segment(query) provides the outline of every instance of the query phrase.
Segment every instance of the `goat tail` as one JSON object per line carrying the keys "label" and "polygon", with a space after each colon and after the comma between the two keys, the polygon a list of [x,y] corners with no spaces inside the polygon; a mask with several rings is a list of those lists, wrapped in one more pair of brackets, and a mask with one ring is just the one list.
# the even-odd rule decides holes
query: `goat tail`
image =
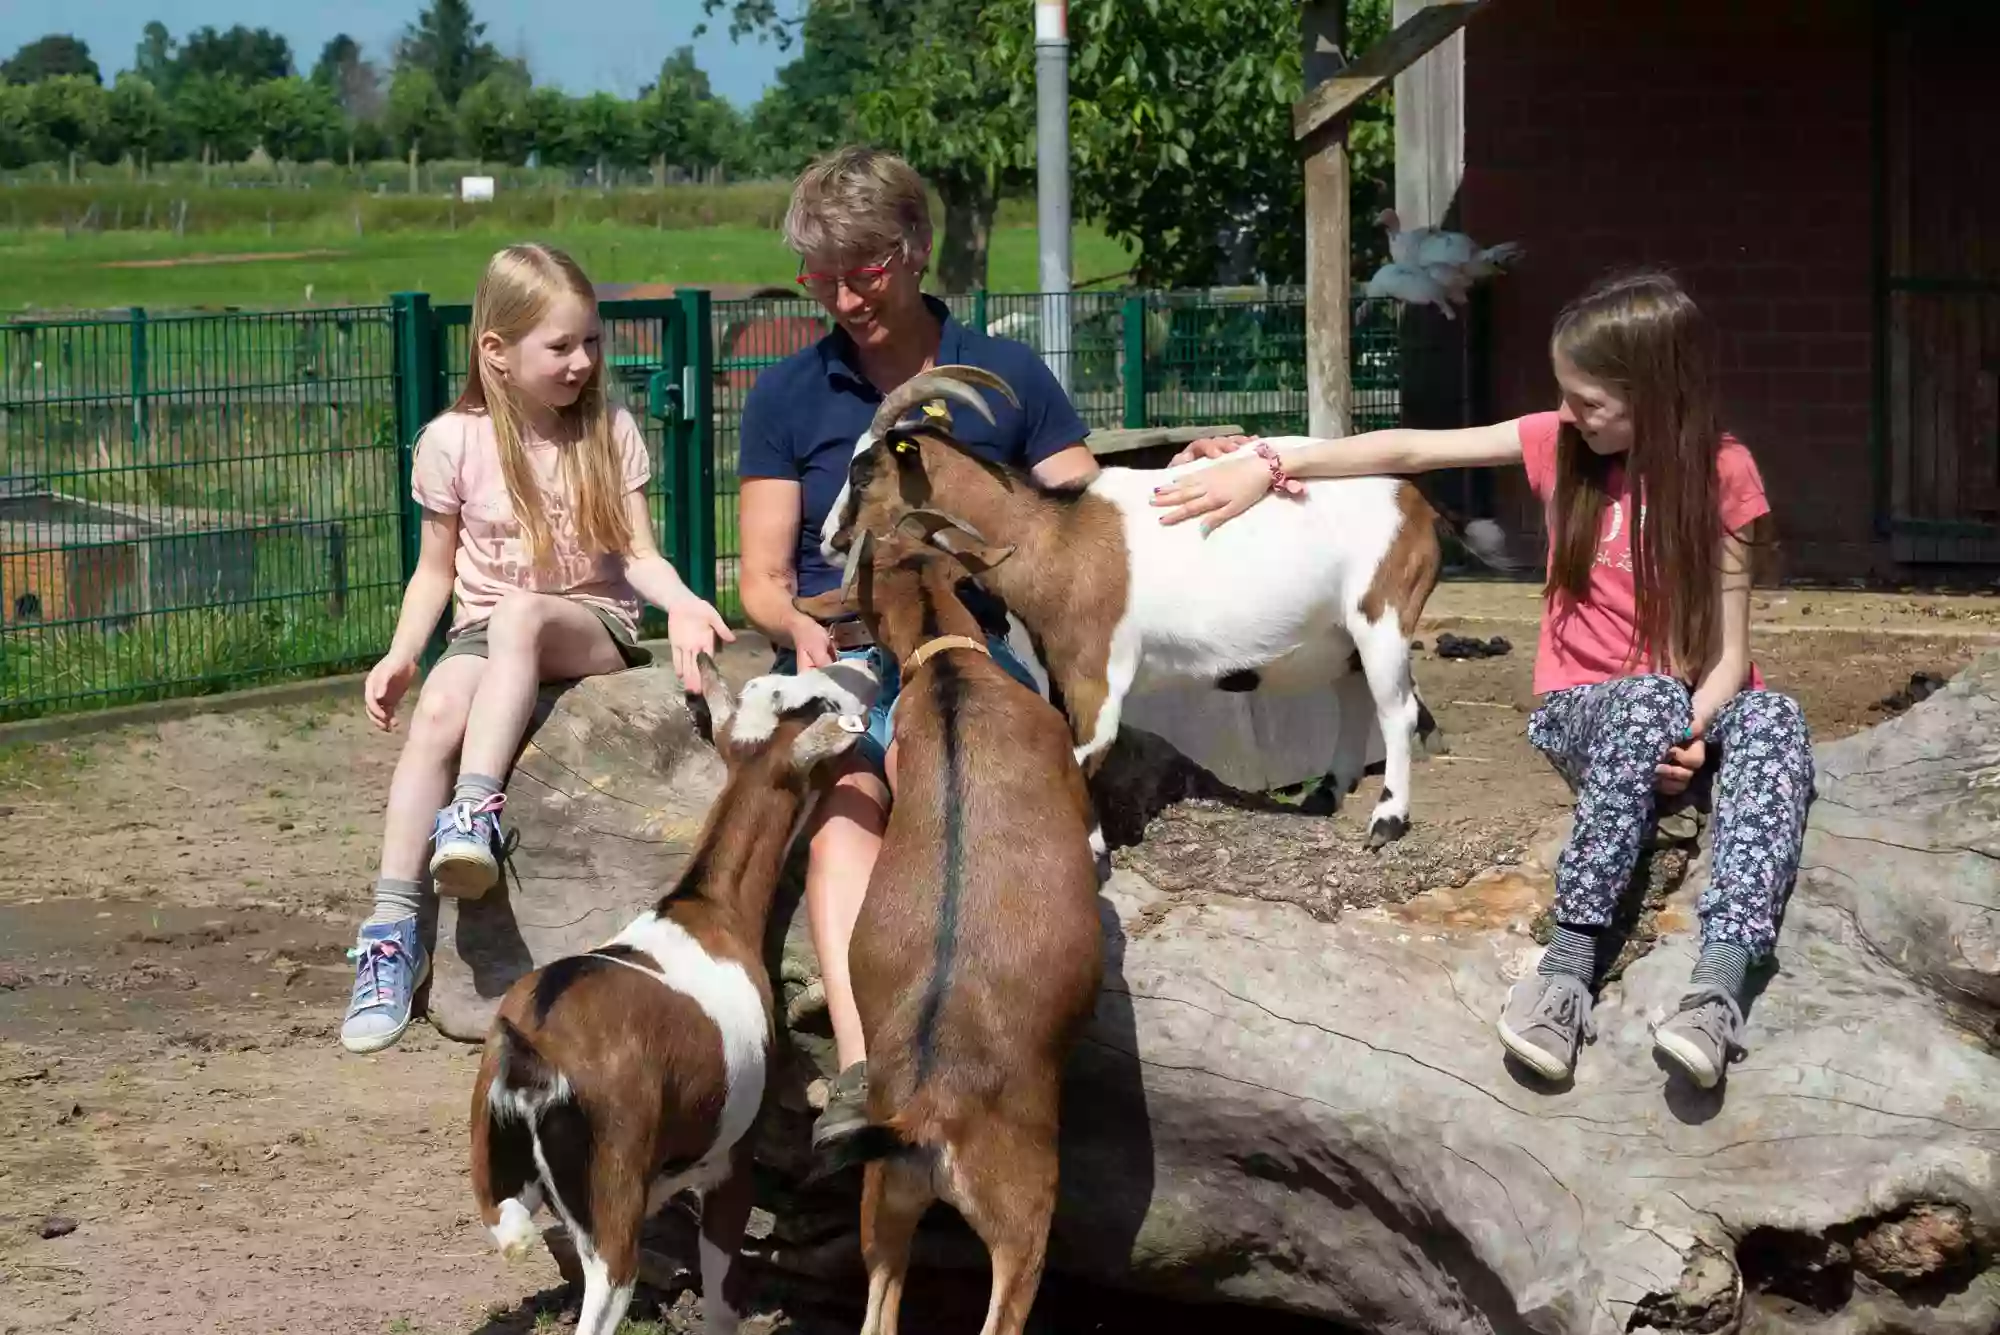
{"label": "goat tail", "polygon": [[1434,496],[1426,495],[1426,499],[1436,514],[1438,527],[1455,540],[1473,557],[1488,568],[1503,573],[1512,573],[1524,567],[1522,561],[1509,551],[1507,533],[1496,520],[1489,518],[1467,518],[1461,511],[1440,501]]}
{"label": "goat tail", "polygon": [[567,1079],[508,1018],[498,1017],[492,1039],[492,1075],[482,1090],[483,1098],[474,1130],[473,1182],[476,1200],[496,1243],[507,1257],[523,1255],[538,1238],[531,1218],[544,1197],[544,1184],[536,1153],[540,1125],[545,1115],[574,1100]]}

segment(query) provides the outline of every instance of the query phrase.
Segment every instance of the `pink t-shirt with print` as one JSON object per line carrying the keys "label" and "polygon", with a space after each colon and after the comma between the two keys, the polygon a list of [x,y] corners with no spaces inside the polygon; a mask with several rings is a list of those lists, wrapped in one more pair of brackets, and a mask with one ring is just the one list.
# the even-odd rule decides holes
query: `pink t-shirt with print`
{"label": "pink t-shirt with print", "polygon": [[[635,635],[641,600],[624,578],[622,556],[584,551],[560,467],[562,446],[531,437],[524,441],[551,530],[552,558],[539,572],[532,567],[525,534],[516,520],[502,472],[496,433],[486,414],[446,412],[427,425],[416,443],[412,491],[415,500],[428,511],[459,516],[459,543],[455,558],[453,630],[484,621],[507,592],[525,590],[561,595],[610,611]],[[651,472],[647,445],[629,411],[615,412],[613,427],[627,493],[645,486]]]}
{"label": "pink t-shirt with print", "polygon": [[[1585,599],[1574,603],[1560,591],[1550,596],[1545,607],[1538,640],[1533,689],[1541,694],[1651,670],[1650,656],[1642,655],[1634,669],[1625,666],[1636,619],[1636,597],[1630,545],[1631,495],[1620,464],[1614,466],[1610,479],[1613,498],[1603,517],[1601,535]],[[1738,531],[1770,510],[1752,453],[1732,436],[1724,434],[1717,458],[1718,496],[1722,522],[1729,531]],[[1556,481],[1559,414],[1554,411],[1522,416],[1517,425],[1529,485],[1546,508],[1553,503]],[[1763,682],[1754,663],[1750,667],[1750,686],[1761,689]],[[1553,531],[1548,560],[1553,563]]]}

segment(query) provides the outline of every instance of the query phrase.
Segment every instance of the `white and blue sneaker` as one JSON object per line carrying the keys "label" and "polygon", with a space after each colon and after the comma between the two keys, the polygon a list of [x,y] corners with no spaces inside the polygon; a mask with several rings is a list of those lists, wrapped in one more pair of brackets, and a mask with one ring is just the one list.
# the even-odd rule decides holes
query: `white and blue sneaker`
{"label": "white and blue sneaker", "polygon": [[373,1053],[393,1045],[410,1025],[414,994],[429,975],[430,960],[417,938],[417,920],[414,916],[389,923],[364,925],[348,957],[357,963],[356,980],[340,1036],[343,1048],[356,1053]]}
{"label": "white and blue sneaker", "polygon": [[438,812],[433,830],[434,851],[429,865],[435,889],[441,895],[464,899],[480,899],[500,877],[497,853],[502,841],[498,813],[506,800],[503,793],[496,793],[481,801],[463,799],[452,802]]}

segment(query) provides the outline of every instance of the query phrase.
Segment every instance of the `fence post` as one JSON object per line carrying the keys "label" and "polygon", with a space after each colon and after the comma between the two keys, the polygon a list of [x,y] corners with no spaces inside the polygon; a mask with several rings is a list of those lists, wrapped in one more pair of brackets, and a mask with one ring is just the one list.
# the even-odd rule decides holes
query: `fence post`
{"label": "fence post", "polygon": [[977,332],[986,333],[988,324],[987,316],[988,300],[988,291],[983,287],[975,289],[972,295],[972,314],[971,325]]}
{"label": "fence post", "polygon": [[142,307],[134,306],[129,309],[129,376],[132,399],[132,445],[135,462],[142,457],[149,434],[149,378],[146,310]]}
{"label": "fence post", "polygon": [[1121,316],[1123,355],[1122,379],[1123,401],[1123,426],[1128,429],[1138,429],[1147,426],[1146,383],[1144,362],[1146,301],[1142,295],[1128,295],[1123,299]]}
{"label": "fence post", "polygon": [[[438,385],[434,320],[428,293],[400,292],[391,295],[393,352],[394,417],[398,450],[397,473],[401,516],[399,549],[401,579],[405,587],[416,571],[421,548],[422,510],[412,495],[413,464],[418,436],[437,411]],[[434,627],[421,660],[426,672],[443,649],[445,619],[441,617],[438,627]]]}
{"label": "fence post", "polygon": [[684,425],[677,460],[676,491],[682,496],[681,515],[688,566],[680,570],[683,580],[699,595],[713,604],[717,595],[717,536],[713,388],[716,368],[710,292],[704,289],[677,289],[676,296],[682,309],[687,352],[681,407]]}

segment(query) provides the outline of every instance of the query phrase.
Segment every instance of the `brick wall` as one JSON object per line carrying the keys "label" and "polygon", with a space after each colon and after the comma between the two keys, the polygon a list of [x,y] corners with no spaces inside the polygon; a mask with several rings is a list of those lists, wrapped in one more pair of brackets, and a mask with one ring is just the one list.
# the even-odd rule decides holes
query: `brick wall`
{"label": "brick wall", "polygon": [[[1860,0],[1753,4],[1730,0],[1509,0],[1474,19],[1466,42],[1466,166],[1459,199],[1463,227],[1484,243],[1519,240],[1529,252],[1522,268],[1492,284],[1489,406],[1499,416],[1555,406],[1545,340],[1559,306],[1606,269],[1642,261],[1670,265],[1713,319],[1722,336],[1726,422],[1758,458],[1780,527],[1786,574],[1831,577],[1866,573],[1886,558],[1875,538],[1869,438],[1871,394],[1870,41],[1867,8]],[[1510,477],[1502,487],[1502,514],[1536,530],[1541,519],[1524,486]]]}

